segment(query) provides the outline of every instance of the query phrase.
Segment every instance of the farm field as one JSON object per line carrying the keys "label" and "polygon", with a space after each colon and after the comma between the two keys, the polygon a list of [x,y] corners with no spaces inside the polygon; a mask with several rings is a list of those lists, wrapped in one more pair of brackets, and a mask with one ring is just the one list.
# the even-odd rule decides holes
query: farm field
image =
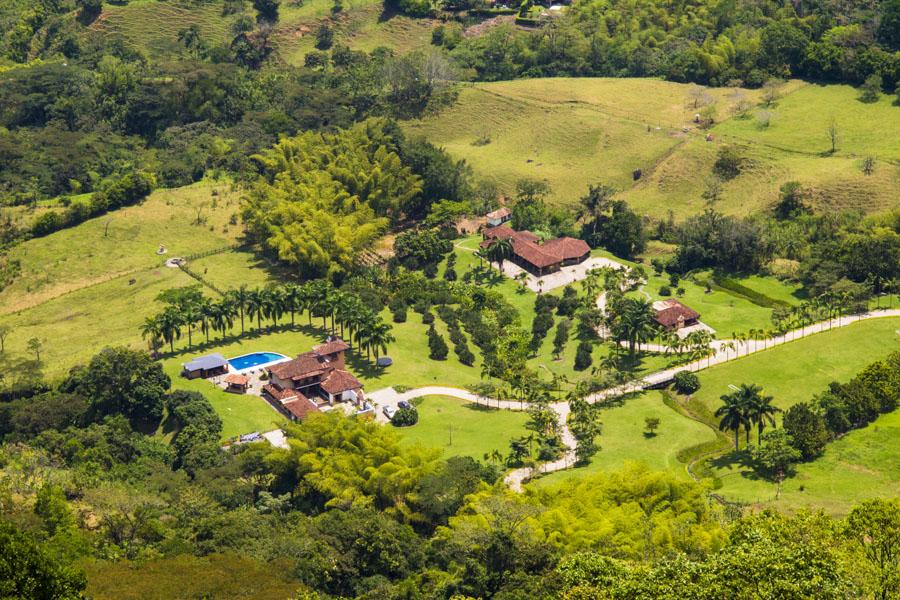
{"label": "farm field", "polygon": [[[708,90],[715,101],[720,122],[711,129],[712,142],[690,122],[697,111],[690,102],[691,86],[649,79],[555,78],[476,84],[463,88],[458,103],[435,116],[404,125],[410,134],[421,134],[456,157],[466,159],[479,176],[492,180],[507,194],[513,194],[516,180],[527,178],[544,180],[552,186],[551,199],[558,204],[572,206],[592,182],[612,183],[638,211],[662,219],[671,212],[678,219],[702,211],[706,204],[702,198],[718,149],[725,144],[737,144],[746,159],[741,175],[724,183],[717,210],[741,216],[767,208],[777,200],[779,187],[795,179],[808,189],[812,204],[820,210],[835,211],[853,208],[876,212],[896,207],[896,182],[900,176],[895,139],[900,139],[900,128],[890,136],[882,130],[878,135],[885,140],[872,147],[864,144],[879,122],[894,128],[893,107],[886,96],[873,105],[859,102],[850,86],[814,86],[792,80],[782,90],[784,96],[770,111],[776,115],[768,129],[762,130],[752,112],[745,118],[730,117],[737,93],[732,89]],[[831,116],[840,124],[844,141],[833,155],[822,155]],[[872,154],[877,159],[875,171],[867,176],[861,170],[862,157]],[[739,90],[747,101],[759,102],[758,90]],[[820,99],[829,110],[805,119]],[[640,168],[642,177],[635,182],[631,172]]]}
{"label": "farm field", "polygon": [[441,448],[445,456],[469,456],[478,460],[484,460],[484,455],[496,450],[504,454],[508,453],[510,440],[525,435],[524,425],[528,418],[525,412],[492,409],[444,396],[427,396],[416,401],[420,420],[415,426],[397,429],[404,444],[420,444],[424,446]]}
{"label": "farm field", "polygon": [[[315,50],[316,32],[320,25],[327,24],[334,30],[334,43],[348,46],[356,50],[371,51],[378,47],[386,47],[400,53],[428,46],[435,21],[408,17],[385,10],[383,3],[377,0],[346,0],[340,13],[332,13],[333,2],[329,0],[309,0],[299,3],[281,3],[278,21],[272,33],[272,43],[280,58],[289,64],[302,65],[307,53]],[[193,5],[155,0],[134,0],[124,5],[106,4],[101,15],[89,28],[90,32],[108,39],[119,39],[135,50],[156,55],[177,55],[185,51],[178,39],[178,32],[192,25],[199,27],[201,39],[207,47],[228,46],[234,37],[231,27],[238,20],[239,14],[223,15],[221,3],[200,3]],[[255,15],[248,2],[244,14]]]}
{"label": "farm field", "polygon": [[[652,469],[668,471],[684,479],[691,479],[684,464],[678,460],[677,455],[682,449],[698,444],[714,440],[717,435],[707,426],[684,416],[664,404],[661,391],[650,391],[625,399],[619,404],[603,410],[601,414],[603,429],[598,441],[600,449],[587,466],[552,473],[534,480],[528,487],[543,487],[555,485],[561,481],[583,477],[599,471],[620,470],[626,462],[633,461],[643,462]],[[646,435],[645,418],[659,418],[660,424],[654,436]]]}
{"label": "farm field", "polygon": [[[229,191],[230,186],[209,181],[203,181],[188,187],[157,190],[142,204],[121,209],[47,236],[30,240],[16,246],[9,252],[9,258],[21,260],[21,275],[0,293],[0,314],[21,310],[60,296],[121,277],[129,279],[139,272],[160,268],[167,258],[213,251],[235,244],[242,231],[241,226],[229,224],[229,220],[238,210],[238,193]],[[162,244],[168,252],[162,256],[156,253]]]}

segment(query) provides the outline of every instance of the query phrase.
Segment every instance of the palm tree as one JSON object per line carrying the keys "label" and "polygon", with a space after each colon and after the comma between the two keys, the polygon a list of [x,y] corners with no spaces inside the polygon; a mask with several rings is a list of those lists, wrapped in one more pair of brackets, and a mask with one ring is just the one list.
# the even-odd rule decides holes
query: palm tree
{"label": "palm tree", "polygon": [[654,337],[656,326],[651,303],[642,299],[625,298],[618,304],[619,314],[615,315],[613,321],[613,332],[616,337],[617,341],[627,341],[630,355],[634,355],[636,347],[639,343],[646,342]]}
{"label": "palm tree", "polygon": [[491,262],[496,262],[498,266],[498,270],[502,271],[503,262],[511,257],[513,253],[512,242],[509,238],[501,239],[496,237],[487,248],[487,256]]}
{"label": "palm tree", "polygon": [[251,320],[256,319],[257,325],[257,330],[261,330],[261,318],[263,317],[264,309],[264,295],[262,291],[258,289],[246,290],[245,310],[248,316]]}
{"label": "palm tree", "polygon": [[782,411],[781,409],[772,405],[773,397],[762,395],[762,388],[754,384],[742,384],[736,393],[741,397],[743,402],[747,409],[749,420],[757,425],[758,429],[758,445],[761,444],[761,435],[766,425],[774,427],[775,423],[774,415]]}
{"label": "palm tree", "polygon": [[188,348],[192,348],[192,331],[193,327],[200,319],[201,314],[200,311],[199,304],[194,302],[187,302],[180,306],[180,310],[183,324],[187,326],[188,336]]}
{"label": "palm tree", "polygon": [[170,344],[170,349],[174,354],[174,341],[181,338],[181,327],[183,324],[183,319],[180,313],[176,307],[170,306],[163,311],[158,317],[160,334],[165,342]]}
{"label": "palm tree", "polygon": [[267,318],[272,319],[274,327],[277,327],[279,318],[283,315],[285,306],[284,295],[283,290],[278,287],[270,287],[262,290],[262,309],[263,315]]}
{"label": "palm tree", "polygon": [[291,326],[295,327],[295,315],[298,310],[302,310],[303,304],[303,290],[300,285],[291,283],[284,287],[283,292],[284,307],[290,314],[291,322]]}
{"label": "palm tree", "polygon": [[209,343],[209,336],[211,320],[214,314],[215,306],[209,298],[204,297],[197,303],[197,308],[202,332],[204,333],[206,342]]}
{"label": "palm tree", "polygon": [[380,321],[368,332],[366,348],[368,359],[370,348],[374,353],[376,360],[380,357],[380,352],[387,352],[387,345],[397,340],[391,333],[391,326],[387,323]]}
{"label": "palm tree", "polygon": [[490,462],[494,463],[499,465],[503,460],[503,454],[497,449],[495,449],[489,453],[484,453],[484,460]]}
{"label": "palm tree", "polygon": [[739,450],[739,431],[741,427],[746,424],[746,409],[741,398],[735,393],[724,395],[720,397],[724,404],[718,408],[714,414],[720,421],[718,426],[720,431],[734,431],[734,438],[735,450]]}
{"label": "palm tree", "polygon": [[142,339],[146,339],[151,349],[154,353],[157,351],[162,340],[162,329],[160,316],[146,317],[143,326],[142,324],[141,331]]}
{"label": "palm tree", "polygon": [[212,316],[212,323],[214,330],[221,331],[223,340],[227,330],[233,326],[233,318],[235,314],[235,309],[232,303],[226,298],[220,302],[213,305]]}
{"label": "palm tree", "polygon": [[245,309],[247,305],[248,295],[247,286],[243,283],[238,289],[230,290],[226,293],[226,298],[230,300],[233,305],[237,310],[240,316],[241,328],[241,335],[245,334],[245,325],[244,321],[245,315]]}

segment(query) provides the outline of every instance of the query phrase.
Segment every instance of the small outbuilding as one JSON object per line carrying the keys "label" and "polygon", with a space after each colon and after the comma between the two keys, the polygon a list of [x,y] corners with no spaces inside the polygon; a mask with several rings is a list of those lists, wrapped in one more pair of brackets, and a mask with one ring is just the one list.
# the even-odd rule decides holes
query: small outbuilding
{"label": "small outbuilding", "polygon": [[183,364],[183,368],[182,375],[189,379],[202,378],[207,378],[228,373],[228,362],[219,352],[208,355],[196,358],[187,363]]}
{"label": "small outbuilding", "polygon": [[668,330],[676,330],[697,325],[700,315],[698,312],[688,307],[675,299],[666,299],[668,300],[658,301],[653,303],[653,307],[655,314],[655,320],[659,325]]}
{"label": "small outbuilding", "polygon": [[501,207],[501,208],[486,214],[488,227],[495,227],[507,222],[511,219],[511,210],[506,207]]}
{"label": "small outbuilding", "polygon": [[245,375],[233,373],[226,376],[224,380],[226,387],[226,391],[234,393],[242,394],[246,393],[249,387],[250,379]]}

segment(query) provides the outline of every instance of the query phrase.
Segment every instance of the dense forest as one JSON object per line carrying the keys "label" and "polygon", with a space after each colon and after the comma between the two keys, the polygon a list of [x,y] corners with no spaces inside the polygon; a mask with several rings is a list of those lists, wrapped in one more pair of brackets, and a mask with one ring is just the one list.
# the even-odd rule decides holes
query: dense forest
{"label": "dense forest", "polygon": [[[5,443],[1,457],[6,471],[18,473],[4,485],[0,564],[5,594],[11,597],[78,598],[85,581],[79,565],[85,565],[100,589],[113,584],[121,566],[130,564],[132,586],[178,596],[176,581],[205,580],[204,569],[238,563],[247,576],[225,575],[234,597],[242,597],[254,588],[275,597],[442,598],[844,598],[867,594],[888,599],[895,592],[900,504],[884,501],[864,502],[839,522],[808,511],[790,517],[771,512],[739,517],[715,501],[704,487],[635,465],[522,496],[508,491],[498,480],[498,465],[458,457],[442,460],[434,450],[399,445],[396,433],[382,426],[333,414],[316,416],[288,429],[290,449],[273,449],[265,442],[218,451],[215,441],[221,422],[200,394],[168,391],[169,380],[145,353],[107,348],[54,388],[38,380],[4,403],[0,419]],[[158,427],[174,436],[171,445],[145,433]]]}

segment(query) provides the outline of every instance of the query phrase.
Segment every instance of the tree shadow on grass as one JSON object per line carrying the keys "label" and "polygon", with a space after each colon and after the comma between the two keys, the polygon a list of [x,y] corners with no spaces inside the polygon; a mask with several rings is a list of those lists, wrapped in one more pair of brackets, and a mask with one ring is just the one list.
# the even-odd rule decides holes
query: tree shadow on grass
{"label": "tree shadow on grass", "polygon": [[717,469],[728,469],[737,470],[740,475],[746,479],[757,480],[763,479],[757,471],[757,466],[750,451],[745,448],[737,451],[733,450],[727,453],[709,460],[709,464]]}

